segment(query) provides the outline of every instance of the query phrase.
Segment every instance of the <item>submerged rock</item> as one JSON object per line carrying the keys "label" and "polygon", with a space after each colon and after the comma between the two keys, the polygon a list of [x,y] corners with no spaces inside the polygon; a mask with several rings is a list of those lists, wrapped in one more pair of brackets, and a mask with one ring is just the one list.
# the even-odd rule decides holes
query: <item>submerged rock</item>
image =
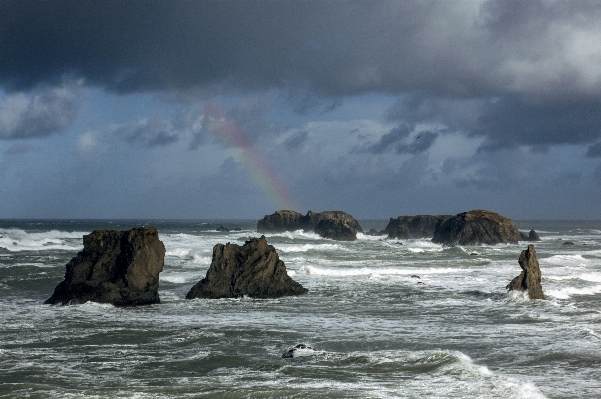
{"label": "submerged rock", "polygon": [[384,232],[388,234],[388,238],[395,239],[424,238],[432,238],[437,226],[443,221],[452,217],[451,215],[418,215],[414,216],[400,216],[396,218],[391,218],[388,224],[384,230]]}
{"label": "submerged rock", "polygon": [[230,229],[223,226],[221,226],[217,228],[216,231],[220,232],[224,232],[229,233],[230,231]]}
{"label": "submerged rock", "polygon": [[268,233],[300,230],[311,231],[316,233],[322,237],[337,240],[347,241],[356,239],[356,234],[363,231],[358,222],[350,215],[341,211],[327,211],[317,213],[310,211],[304,216],[297,212],[286,210],[280,210],[271,215],[267,215],[257,223],[257,232],[262,233]]}
{"label": "submerged rock", "polygon": [[314,354],[314,352],[313,348],[307,345],[303,344],[297,344],[297,345],[291,348],[290,348],[285,352],[282,355],[283,358],[292,358],[296,356],[303,355]]}
{"label": "submerged rock", "polygon": [[522,251],[519,258],[519,264],[522,269],[521,274],[513,279],[506,287],[510,291],[516,290],[519,291],[527,291],[528,295],[530,299],[545,299],[542,289],[541,282],[541,273],[535,250],[534,245],[530,244],[527,249]]}
{"label": "submerged rock", "polygon": [[55,289],[54,294],[44,303],[55,304],[84,303],[88,301],[112,304],[118,306],[133,306],[160,303],[158,291],[159,281],[159,273],[163,270],[165,250],[164,245],[159,239],[156,227],[139,227],[128,231],[98,230],[83,236],[84,248],[66,266],[65,278]]}
{"label": "submerged rock", "polygon": [[267,243],[263,235],[261,238],[253,238],[241,246],[229,243],[215,245],[213,249],[213,259],[205,278],[192,287],[186,296],[186,299],[201,298],[234,298],[246,296],[254,298],[273,298],[303,294],[309,291],[288,276],[284,262],[280,260],[275,248]]}
{"label": "submerged rock", "polygon": [[480,245],[484,244],[491,245],[502,243],[508,243],[517,244],[520,239],[520,233],[513,221],[498,214],[493,212],[482,210],[475,210],[462,213],[442,221],[437,227],[431,242],[443,244],[445,246],[468,245]]}
{"label": "submerged rock", "polygon": [[567,241],[562,244],[563,245],[576,245],[573,243],[575,242]]}

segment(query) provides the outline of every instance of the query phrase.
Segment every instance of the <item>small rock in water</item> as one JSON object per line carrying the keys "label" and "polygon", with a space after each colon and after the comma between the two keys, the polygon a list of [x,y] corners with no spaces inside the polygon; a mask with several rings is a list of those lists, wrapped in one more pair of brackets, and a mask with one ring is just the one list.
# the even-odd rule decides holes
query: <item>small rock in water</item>
{"label": "small rock in water", "polygon": [[221,226],[217,228],[216,231],[221,232],[230,232],[230,229],[227,228],[223,226]]}
{"label": "small rock in water", "polygon": [[313,351],[313,348],[304,344],[298,344],[292,348],[289,349],[285,352],[282,355],[283,358],[291,358],[295,357],[295,353],[297,355],[304,351]]}
{"label": "small rock in water", "polygon": [[410,277],[420,279],[420,276],[416,275],[413,275]]}
{"label": "small rock in water", "polygon": [[562,244],[563,245],[574,245],[574,243],[570,241],[567,241]]}

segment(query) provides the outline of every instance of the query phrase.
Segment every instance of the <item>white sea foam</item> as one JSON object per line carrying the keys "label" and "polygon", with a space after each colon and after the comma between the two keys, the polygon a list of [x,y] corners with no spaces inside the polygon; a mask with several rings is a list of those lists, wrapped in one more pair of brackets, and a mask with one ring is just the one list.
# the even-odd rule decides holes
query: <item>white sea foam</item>
{"label": "white sea foam", "polygon": [[318,268],[320,267],[302,265],[297,272],[309,275],[345,277],[350,276],[376,276],[393,275],[404,276],[418,274],[426,275],[431,274],[448,274],[452,273],[465,272],[465,270],[454,268],[381,268],[347,268],[343,269],[339,268]]}
{"label": "white sea foam", "polygon": [[294,245],[280,244],[277,249],[278,251],[285,252],[297,252],[320,251],[325,251],[342,250],[339,244],[308,244]]}
{"label": "white sea foam", "polygon": [[579,254],[574,255],[554,255],[548,258],[540,259],[538,263],[566,266],[586,266],[590,261]]}
{"label": "white sea foam", "polygon": [[596,285],[598,286],[581,288],[571,287],[567,287],[559,289],[544,289],[545,294],[551,297],[558,299],[568,299],[573,296],[582,295],[595,295],[601,292],[601,285]]}
{"label": "white sea foam", "polygon": [[[81,250],[83,247],[82,237],[88,232],[66,232],[54,230],[46,232],[30,233],[20,229],[0,229],[0,248],[4,248],[12,252],[25,251],[56,250]],[[77,241],[74,239],[80,239]]]}
{"label": "white sea foam", "polygon": [[159,280],[162,281],[174,283],[185,283],[193,281],[198,280],[200,276],[199,273],[185,272],[175,273],[177,272],[162,272],[159,276]]}

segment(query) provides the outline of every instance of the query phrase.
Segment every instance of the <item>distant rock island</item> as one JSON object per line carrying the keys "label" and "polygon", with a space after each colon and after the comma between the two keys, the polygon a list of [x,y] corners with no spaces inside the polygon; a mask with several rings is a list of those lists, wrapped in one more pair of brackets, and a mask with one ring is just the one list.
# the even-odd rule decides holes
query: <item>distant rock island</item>
{"label": "distant rock island", "polygon": [[501,243],[508,243],[517,244],[521,238],[521,234],[512,220],[493,212],[482,210],[475,210],[467,212],[461,213],[441,221],[437,226],[432,239],[432,242],[443,244],[445,246],[468,245],[483,245],[481,244],[493,245]]}
{"label": "distant rock island", "polygon": [[286,296],[305,294],[308,290],[288,276],[284,262],[280,260],[275,248],[267,243],[265,236],[258,238],[253,238],[241,246],[229,243],[214,245],[212,262],[204,279],[192,287],[186,296],[186,299],[203,298],[217,299],[222,298],[234,298],[246,296],[254,298],[276,298]]}
{"label": "distant rock island", "polygon": [[522,251],[519,258],[519,264],[522,269],[521,274],[513,279],[506,287],[509,291],[526,291],[530,299],[545,299],[542,289],[541,282],[541,273],[534,245],[530,244],[527,249]]}
{"label": "distant rock island", "polygon": [[159,238],[156,228],[150,227],[140,227],[127,231],[105,230],[97,230],[83,237],[84,248],[66,266],[65,278],[55,289],[54,294],[44,303],[49,304],[75,304],[90,301],[112,304],[118,306],[134,306],[160,303],[158,291],[160,273],[164,264],[165,246]]}
{"label": "distant rock island", "polygon": [[294,211],[286,210],[280,210],[270,215],[266,215],[263,219],[259,220],[257,227],[257,232],[262,233],[276,233],[288,231],[302,230],[314,232],[322,237],[343,241],[350,241],[355,240],[358,232],[363,232],[363,230],[357,221],[350,215],[341,211],[327,211],[317,213],[310,211],[305,215]]}

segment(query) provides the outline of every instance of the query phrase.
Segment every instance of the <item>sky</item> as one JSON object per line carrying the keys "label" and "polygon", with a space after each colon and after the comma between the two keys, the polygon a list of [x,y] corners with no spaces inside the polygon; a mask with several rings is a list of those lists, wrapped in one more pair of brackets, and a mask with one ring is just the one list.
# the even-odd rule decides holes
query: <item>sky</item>
{"label": "sky", "polygon": [[484,208],[514,219],[601,219],[601,1],[505,0],[335,1],[152,1],[60,1],[0,0],[0,218],[64,218],[255,219],[283,208],[300,212],[342,210],[360,219],[377,219],[416,214],[452,214]]}

